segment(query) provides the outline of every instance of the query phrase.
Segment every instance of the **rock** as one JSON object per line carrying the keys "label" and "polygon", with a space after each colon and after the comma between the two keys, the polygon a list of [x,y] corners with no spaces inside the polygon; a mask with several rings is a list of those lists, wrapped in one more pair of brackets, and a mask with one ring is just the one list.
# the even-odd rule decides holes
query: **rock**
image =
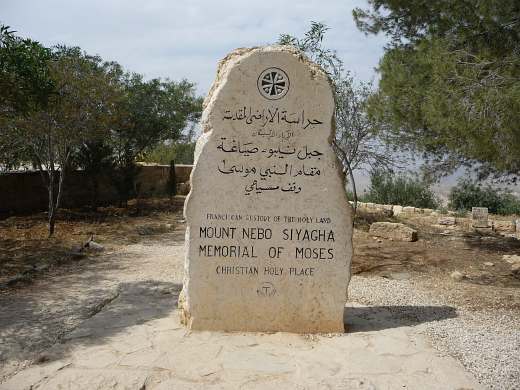
{"label": "rock", "polygon": [[494,266],[494,263],[490,262],[484,262],[484,265],[487,266]]}
{"label": "rock", "polygon": [[405,207],[403,207],[402,212],[408,214],[412,214],[416,212],[416,208],[415,207],[407,206]]}
{"label": "rock", "polygon": [[511,273],[515,278],[520,279],[520,263],[516,263],[511,266]]}
{"label": "rock", "polygon": [[386,205],[382,205],[381,208],[384,210],[389,211],[393,211],[393,205],[392,205],[384,204]]}
{"label": "rock", "polygon": [[520,264],[520,255],[503,255],[503,260],[511,264]]}
{"label": "rock", "polygon": [[188,194],[190,190],[189,183],[178,183],[177,186],[177,194],[180,195],[186,195]]}
{"label": "rock", "polygon": [[381,222],[376,222],[371,224],[369,231],[370,234],[374,236],[402,241],[412,242],[417,240],[417,231],[401,223]]}
{"label": "rock", "polygon": [[205,101],[201,122],[202,133],[196,144],[195,163],[191,176],[191,190],[184,209],[187,221],[185,275],[179,305],[181,320],[192,330],[204,330],[265,332],[280,331],[296,333],[344,333],[344,313],[352,253],[352,207],[345,201],[343,176],[337,168],[340,164],[331,143],[333,138],[334,96],[327,74],[298,51],[288,46],[269,46],[250,49],[237,49],[220,62],[216,80]]}
{"label": "rock", "polygon": [[403,207],[399,205],[394,205],[392,208],[393,214],[396,216],[400,215],[403,211]]}
{"label": "rock", "polygon": [[441,225],[455,225],[456,223],[456,218],[451,216],[443,216],[438,219],[438,224]]}
{"label": "rock", "polygon": [[100,252],[104,250],[104,246],[91,240],[92,241],[88,241],[85,245],[85,248],[90,251],[96,252]]}
{"label": "rock", "polygon": [[462,273],[458,271],[455,271],[450,274],[450,276],[451,278],[456,281],[460,281],[464,279],[465,277],[466,276]]}
{"label": "rock", "polygon": [[514,233],[516,229],[515,225],[512,221],[494,220],[493,222],[492,220],[493,230],[500,233]]}

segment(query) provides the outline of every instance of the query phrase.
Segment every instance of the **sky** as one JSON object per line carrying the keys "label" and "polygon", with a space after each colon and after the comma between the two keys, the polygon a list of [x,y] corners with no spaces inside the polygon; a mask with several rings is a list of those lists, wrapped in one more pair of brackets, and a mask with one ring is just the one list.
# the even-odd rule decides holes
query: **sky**
{"label": "sky", "polygon": [[337,50],[339,56],[359,80],[378,80],[375,70],[387,39],[383,36],[366,36],[357,30],[352,17],[352,9],[357,6],[366,7],[366,0],[263,0],[259,1],[215,0],[35,0],[0,0],[0,22],[8,25],[20,35],[34,39],[45,45],[65,44],[79,46],[90,54],[97,54],[106,60],[116,60],[128,70],[144,74],[146,78],[167,77],[173,80],[187,79],[197,84],[197,93],[206,94],[215,76],[218,61],[234,48],[256,46],[275,43],[281,33],[287,33],[299,37],[309,28],[311,20],[323,22],[330,27],[325,40],[326,47]]}

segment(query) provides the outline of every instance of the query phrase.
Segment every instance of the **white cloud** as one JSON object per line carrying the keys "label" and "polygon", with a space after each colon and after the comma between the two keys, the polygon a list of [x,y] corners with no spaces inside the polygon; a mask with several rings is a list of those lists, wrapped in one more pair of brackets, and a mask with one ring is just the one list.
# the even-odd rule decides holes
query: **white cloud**
{"label": "white cloud", "polygon": [[272,0],[254,1],[222,0],[147,0],[2,0],[0,21],[9,25],[22,35],[31,37],[47,45],[62,43],[79,46],[91,54],[100,54],[104,59],[119,61],[125,68],[153,77],[186,78],[197,83],[200,94],[207,92],[215,74],[217,62],[235,47],[256,46],[275,42],[281,32],[299,36],[308,28],[311,20],[324,22],[331,28],[325,41],[328,47],[336,49],[348,68],[361,79],[368,80],[375,77],[374,68],[382,54],[385,39],[381,37],[367,37],[356,29],[351,14],[353,6],[366,6],[365,0],[323,0],[291,1]]}

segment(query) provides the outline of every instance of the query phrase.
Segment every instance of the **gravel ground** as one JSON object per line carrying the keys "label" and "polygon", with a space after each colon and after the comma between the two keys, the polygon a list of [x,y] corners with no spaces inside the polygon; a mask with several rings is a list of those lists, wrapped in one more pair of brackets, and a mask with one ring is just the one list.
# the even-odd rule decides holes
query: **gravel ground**
{"label": "gravel ground", "polygon": [[406,324],[415,325],[430,338],[433,346],[442,353],[446,353],[459,359],[469,372],[474,374],[481,384],[491,389],[520,389],[520,317],[517,312],[498,309],[478,311],[465,309],[462,305],[454,305],[450,294],[440,293],[436,288],[435,293],[419,280],[394,280],[378,277],[353,276],[349,288],[349,300],[368,305],[391,306],[386,309],[397,319],[407,319]]}

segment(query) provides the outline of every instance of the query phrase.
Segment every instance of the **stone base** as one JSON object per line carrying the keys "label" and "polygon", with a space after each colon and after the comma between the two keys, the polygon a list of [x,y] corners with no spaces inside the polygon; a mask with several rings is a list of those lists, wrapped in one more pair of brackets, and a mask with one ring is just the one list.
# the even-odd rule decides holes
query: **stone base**
{"label": "stone base", "polygon": [[[329,312],[324,312],[325,307],[314,305],[314,309],[307,307],[296,308],[288,306],[282,312],[274,313],[269,317],[262,315],[250,313],[246,317],[242,314],[247,308],[247,304],[233,308],[233,304],[223,305],[215,301],[209,306],[219,306],[220,311],[229,315],[220,317],[218,313],[208,307],[204,308],[199,304],[197,309],[190,310],[184,291],[179,296],[178,304],[181,323],[191,330],[200,331],[245,332],[282,332],[306,334],[334,333],[341,334],[347,331],[344,323],[345,313],[345,307],[342,302],[336,306],[328,305]],[[203,315],[213,311],[213,315],[209,317]],[[276,303],[270,303],[276,307]],[[206,298],[205,304],[209,303]]]}
{"label": "stone base", "polygon": [[346,332],[345,326],[342,318],[335,321],[331,320],[327,322],[320,318],[319,323],[310,322],[305,324],[305,320],[299,319],[298,322],[285,324],[277,323],[273,324],[261,323],[240,323],[230,324],[226,321],[204,320],[191,319],[186,326],[191,330],[202,331],[244,332],[267,333],[281,332],[304,334],[329,334],[327,333],[341,334]]}

